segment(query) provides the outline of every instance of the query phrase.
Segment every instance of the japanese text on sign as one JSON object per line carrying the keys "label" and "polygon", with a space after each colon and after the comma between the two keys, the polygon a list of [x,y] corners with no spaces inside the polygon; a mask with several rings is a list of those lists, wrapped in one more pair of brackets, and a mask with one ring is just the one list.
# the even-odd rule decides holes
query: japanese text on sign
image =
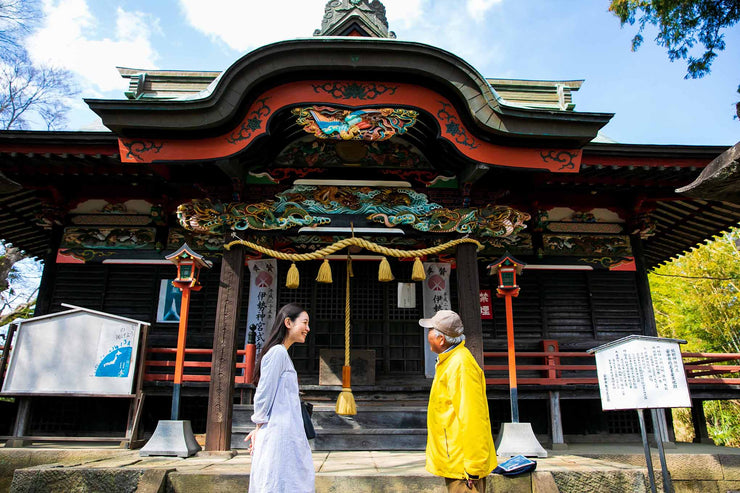
{"label": "japanese text on sign", "polygon": [[686,407],[692,407],[678,343],[671,341],[633,339],[595,352],[596,362],[603,410]]}

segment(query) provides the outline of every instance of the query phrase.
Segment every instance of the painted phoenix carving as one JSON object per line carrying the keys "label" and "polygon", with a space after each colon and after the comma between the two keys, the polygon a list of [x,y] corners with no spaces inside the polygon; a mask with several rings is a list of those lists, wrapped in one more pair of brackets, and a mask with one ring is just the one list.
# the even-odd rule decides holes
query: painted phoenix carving
{"label": "painted phoenix carving", "polygon": [[415,124],[418,113],[413,110],[388,108],[376,108],[353,110],[341,109],[328,106],[295,107],[292,112],[297,118],[297,123],[303,126],[304,130],[322,139],[347,140],[380,141],[386,140],[397,134],[402,134]]}

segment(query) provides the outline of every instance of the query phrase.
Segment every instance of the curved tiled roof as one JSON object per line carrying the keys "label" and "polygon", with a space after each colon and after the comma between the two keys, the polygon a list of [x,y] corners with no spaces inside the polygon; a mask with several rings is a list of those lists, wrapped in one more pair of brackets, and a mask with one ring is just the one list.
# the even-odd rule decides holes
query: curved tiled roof
{"label": "curved tiled roof", "polygon": [[86,99],[87,103],[113,132],[123,136],[147,136],[154,132],[158,135],[183,138],[222,131],[231,127],[242,117],[247,103],[268,87],[294,80],[303,80],[314,77],[356,80],[405,81],[431,88],[450,97],[458,108],[466,114],[482,138],[511,145],[536,145],[543,142],[564,147],[577,148],[592,140],[613,115],[608,113],[589,113],[531,108],[510,105],[500,98],[486,79],[464,60],[442,49],[419,43],[374,38],[323,37],[279,42],[262,47],[245,55],[219,76],[218,80],[203,97],[184,100],[106,100]]}

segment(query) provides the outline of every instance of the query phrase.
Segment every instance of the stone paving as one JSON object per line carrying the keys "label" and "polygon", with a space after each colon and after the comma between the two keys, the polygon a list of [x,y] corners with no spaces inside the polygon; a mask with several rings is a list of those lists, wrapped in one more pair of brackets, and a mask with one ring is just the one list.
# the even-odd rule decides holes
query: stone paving
{"label": "stone paving", "polygon": [[[78,449],[79,455],[72,449],[57,450],[60,454],[56,462],[32,465],[33,454],[45,454],[47,461],[52,458],[54,449],[0,449],[1,465],[14,457],[18,464],[10,491],[17,492],[46,491],[135,491],[156,493],[161,492],[233,492],[246,490],[251,461],[249,454],[230,452],[200,453],[187,459],[167,457],[140,457],[137,451],[108,449],[102,450]],[[641,445],[573,445],[568,450],[550,451],[550,457],[538,460],[537,472],[512,478],[493,475],[489,481],[489,491],[540,493],[650,491]],[[405,451],[313,452],[317,492],[378,492],[445,491],[443,480],[426,473],[424,452]],[[666,450],[668,466],[677,492],[706,492],[715,493],[740,490],[740,450],[704,445],[681,444]],[[656,454],[653,459],[659,491],[663,491],[659,462]],[[20,456],[27,456],[29,460],[20,460]]]}

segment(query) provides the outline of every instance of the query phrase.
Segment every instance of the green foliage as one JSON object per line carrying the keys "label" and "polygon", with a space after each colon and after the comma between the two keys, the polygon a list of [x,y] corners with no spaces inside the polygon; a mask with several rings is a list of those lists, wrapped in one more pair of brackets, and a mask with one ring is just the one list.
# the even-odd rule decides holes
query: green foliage
{"label": "green foliage", "polygon": [[[35,294],[34,292],[34,297],[27,302],[14,307],[13,309],[6,312],[0,313],[0,327],[2,327],[13,322],[18,319],[23,319],[30,318],[34,315],[36,302]],[[5,334],[2,334],[2,338],[0,341],[4,343],[5,338]]]}
{"label": "green foliage", "polygon": [[708,433],[716,445],[732,447],[740,447],[740,402],[736,401],[708,401],[704,403],[704,409],[708,424]]}
{"label": "green foliage", "polygon": [[[725,49],[724,35],[721,31],[732,26],[740,20],[740,0],[611,0],[609,10],[619,17],[622,25],[628,24],[633,25],[637,22],[639,29],[632,41],[633,52],[643,43],[643,33],[646,25],[651,24],[659,27],[656,43],[667,48],[669,59],[673,61],[680,59],[687,60],[687,78],[701,78],[710,72],[711,65],[719,52]],[[696,45],[704,46],[704,53],[698,56],[691,55],[690,51]]]}
{"label": "green foliage", "polygon": [[[689,342],[682,350],[692,352],[740,352],[740,338],[737,333],[740,328],[740,244],[740,229],[736,228],[729,232],[656,269],[649,276],[657,327],[660,336],[684,339]],[[740,446],[740,401],[708,401],[703,403],[709,434],[716,444],[736,447]],[[690,418],[687,409],[683,414],[673,411],[676,434],[688,439]]]}
{"label": "green foliage", "polygon": [[675,408],[671,409],[673,425],[675,436],[677,442],[693,442],[695,435],[691,412],[691,408]]}
{"label": "green foliage", "polygon": [[740,352],[740,338],[737,333],[740,326],[740,254],[735,244],[736,240],[740,241],[740,229],[734,229],[726,234],[695,249],[671,262],[660,267],[649,275],[657,326],[660,336],[686,339],[689,343],[685,350],[724,352]]}

